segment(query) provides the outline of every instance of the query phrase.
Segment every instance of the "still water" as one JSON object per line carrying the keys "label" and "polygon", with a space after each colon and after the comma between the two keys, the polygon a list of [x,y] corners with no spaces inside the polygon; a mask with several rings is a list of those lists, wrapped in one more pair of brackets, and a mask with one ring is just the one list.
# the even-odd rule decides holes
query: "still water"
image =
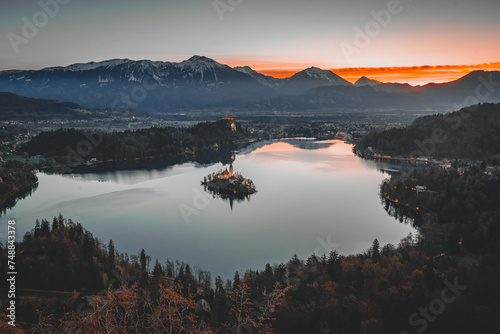
{"label": "still water", "polygon": [[[185,163],[158,170],[142,170],[60,176],[39,173],[39,186],[32,196],[20,201],[0,218],[0,229],[5,232],[8,219],[16,219],[18,240],[33,227],[37,218],[51,219],[60,213],[76,222],[80,223],[106,244],[112,238],[117,249],[130,255],[137,254],[144,248],[154,264],[156,257],[163,263],[168,259],[182,261],[225,278],[233,277],[235,271],[243,272],[248,269],[263,270],[265,265],[287,261],[295,254],[302,258],[335,250],[342,254],[352,254],[366,250],[376,237],[382,244],[396,243],[414,229],[409,224],[402,224],[387,214],[378,196],[378,188],[382,180],[390,176],[379,169],[396,167],[359,159],[351,153],[352,146],[340,141],[291,140],[256,144],[235,155],[234,170],[253,180],[259,192],[242,201],[229,202],[206,193],[200,183],[204,176],[223,168],[223,164],[201,165],[194,163]],[[0,239],[5,242],[3,233]]]}

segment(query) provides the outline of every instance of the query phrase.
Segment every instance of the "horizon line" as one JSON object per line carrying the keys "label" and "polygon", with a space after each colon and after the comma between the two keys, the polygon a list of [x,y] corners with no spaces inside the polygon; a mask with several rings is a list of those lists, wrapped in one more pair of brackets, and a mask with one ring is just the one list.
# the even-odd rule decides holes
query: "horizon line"
{"label": "horizon line", "polygon": [[[323,70],[328,70],[353,84],[362,77],[367,77],[370,79],[379,81],[383,83],[394,83],[409,84],[414,86],[431,83],[441,83],[456,80],[470,73],[478,70],[495,71],[500,71],[500,62],[481,63],[477,64],[433,65],[425,65],[403,66],[360,67],[322,68],[316,65],[303,62],[288,63],[284,62],[248,61],[232,61],[227,59],[220,62],[211,57],[207,57],[221,64],[230,66],[231,68],[243,66],[248,66],[257,72],[264,75],[279,79],[284,79],[312,67],[317,67]],[[20,68],[0,69],[0,71],[20,70],[35,71],[55,67],[65,67],[76,64],[97,63],[117,59],[136,61],[147,60],[154,61],[169,62],[165,60],[161,60],[141,59],[135,60],[128,58],[110,58],[104,60],[81,62],[76,62],[66,65],[45,66],[33,68]],[[170,62],[177,63],[184,61],[171,61]],[[184,60],[188,60],[196,55],[194,55]]]}
{"label": "horizon line", "polygon": [[[431,65],[382,67],[357,67],[331,68],[327,69],[353,84],[362,77],[367,77],[370,79],[379,81],[383,83],[407,83],[413,86],[423,84],[448,82],[459,79],[466,75],[478,70],[491,71],[500,71],[500,62],[490,62],[492,63],[473,64],[467,65],[463,64],[455,65]],[[272,76],[278,78],[286,78],[291,76],[296,73],[295,70],[264,69],[259,71],[255,69],[260,73]]]}

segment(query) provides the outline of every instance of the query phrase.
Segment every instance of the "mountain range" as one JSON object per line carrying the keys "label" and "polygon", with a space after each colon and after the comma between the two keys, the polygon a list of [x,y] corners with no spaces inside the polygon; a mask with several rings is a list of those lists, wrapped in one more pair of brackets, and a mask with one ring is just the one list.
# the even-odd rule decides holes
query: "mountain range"
{"label": "mountain range", "polygon": [[33,98],[49,99],[77,103],[88,108],[133,108],[149,112],[175,112],[197,110],[218,110],[222,109],[250,111],[284,109],[302,111],[348,109],[390,109],[417,110],[454,109],[458,106],[474,104],[478,102],[500,102],[500,72],[475,71],[453,82],[413,87],[407,84],[383,83],[364,77],[352,84],[331,71],[313,67],[301,71],[288,78],[276,78],[264,75],[247,66],[234,68],[203,56],[194,56],[182,62],[167,62],[144,60],[115,59],[98,62],[82,63],[61,67],[51,67],[38,70],[12,70],[0,71],[0,91],[9,92]]}

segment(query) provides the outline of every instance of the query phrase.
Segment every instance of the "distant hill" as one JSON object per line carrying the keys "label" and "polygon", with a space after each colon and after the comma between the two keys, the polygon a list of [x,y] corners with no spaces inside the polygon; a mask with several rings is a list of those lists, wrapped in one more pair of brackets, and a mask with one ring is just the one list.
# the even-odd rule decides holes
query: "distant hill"
{"label": "distant hill", "polygon": [[249,75],[258,81],[260,84],[273,88],[279,87],[282,84],[283,80],[262,74],[254,70],[248,66],[237,66],[239,67],[234,67],[234,69],[241,72]]}
{"label": "distant hill", "polygon": [[419,99],[417,96],[400,94],[391,92],[377,91],[374,87],[366,86],[356,87],[352,85],[348,86],[328,86],[313,88],[298,96],[284,99],[283,104],[289,103],[289,109],[301,110],[314,109],[341,108],[348,109],[352,107],[370,109],[392,109],[396,108],[405,109],[409,106],[424,104],[424,101]]}
{"label": "distant hill", "polygon": [[[0,120],[28,120],[63,119],[68,120],[75,119],[98,118],[106,118],[115,115],[123,114],[123,110],[103,110],[86,108],[72,102],[63,102],[59,101],[35,98],[31,98],[7,92],[0,92]],[[134,115],[143,115],[143,113],[138,111],[134,111]]]}
{"label": "distant hill", "polygon": [[73,116],[82,116],[84,108],[75,103],[54,101],[50,100],[31,98],[24,97],[16,94],[5,92],[0,92],[0,120],[28,118],[32,119],[39,118],[48,118],[60,116],[68,117]]}
{"label": "distant hill", "polygon": [[417,92],[415,88],[408,84],[396,83],[386,83],[380,82],[376,80],[370,79],[364,76],[355,82],[355,87],[369,86],[378,91],[383,91],[388,92],[409,94],[413,92]]}
{"label": "distant hill", "polygon": [[322,69],[315,67],[311,67],[293,75],[292,77],[284,79],[282,84],[279,88],[279,91],[288,95],[295,95],[304,93],[313,88],[328,86],[352,86],[352,84],[331,71]]}
{"label": "distant hill", "polygon": [[[186,129],[155,127],[141,129],[132,131],[115,132],[108,132],[100,130],[93,131],[69,128],[41,132],[30,141],[21,147],[21,150],[31,155],[41,155],[55,159],[63,164],[74,163],[68,160],[68,147],[78,147],[79,143],[90,138],[99,138],[91,151],[92,156],[84,157],[105,161],[109,159],[124,159],[129,161],[154,157],[171,158],[177,158],[189,154],[199,153],[214,146],[224,147],[241,142],[246,142],[251,139],[251,134],[237,122],[230,119],[224,119],[213,122],[203,122]],[[75,165],[79,164],[78,160]]]}
{"label": "distant hill", "polygon": [[469,106],[478,102],[489,102],[500,103],[500,71],[484,71],[480,70],[471,72],[463,77],[450,82],[437,84],[431,83],[424,86],[414,87],[413,91],[427,99],[428,103],[443,106]]}
{"label": "distant hill", "polygon": [[382,82],[372,79],[369,78],[365,76],[363,76],[357,80],[354,84],[356,87],[365,86],[374,86],[378,85],[383,84]]}
{"label": "distant hill", "polygon": [[437,158],[464,158],[481,159],[500,155],[500,104],[481,104],[450,113],[427,116],[416,119],[412,124],[406,127],[371,133],[365,136],[354,148],[362,154],[370,154],[369,146],[376,152],[381,152],[394,156],[431,156]]}

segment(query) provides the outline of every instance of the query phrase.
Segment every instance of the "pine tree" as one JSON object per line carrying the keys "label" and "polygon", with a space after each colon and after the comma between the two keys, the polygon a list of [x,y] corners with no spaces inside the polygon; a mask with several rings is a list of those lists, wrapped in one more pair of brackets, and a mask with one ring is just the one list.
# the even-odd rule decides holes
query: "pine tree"
{"label": "pine tree", "polygon": [[331,251],[328,258],[327,263],[326,270],[331,280],[336,281],[338,281],[341,277],[342,271],[341,258],[337,252],[338,251]]}
{"label": "pine tree", "polygon": [[35,239],[40,237],[41,235],[41,227],[40,222],[37,218],[35,226],[33,233]]}
{"label": "pine tree", "polygon": [[380,247],[378,239],[375,239],[373,242],[371,250],[372,256],[372,260],[374,263],[379,261],[381,256],[380,255]]}
{"label": "pine tree", "polygon": [[110,240],[108,246],[109,267],[111,269],[113,269],[115,266],[115,249],[114,245],[113,240]]}
{"label": "pine tree", "polygon": [[240,285],[241,279],[240,281],[240,276],[238,271],[236,271],[233,279],[233,290],[234,290]]}
{"label": "pine tree", "polygon": [[144,249],[142,249],[140,253],[140,270],[144,272],[147,268],[147,259],[146,254]]}
{"label": "pine tree", "polygon": [[157,258],[156,261],[152,274],[153,273],[154,278],[158,278],[164,274],[163,271],[162,267]]}
{"label": "pine tree", "polygon": [[50,224],[47,220],[43,219],[41,225],[40,232],[40,236],[43,237],[49,237],[51,233],[50,232]]}

